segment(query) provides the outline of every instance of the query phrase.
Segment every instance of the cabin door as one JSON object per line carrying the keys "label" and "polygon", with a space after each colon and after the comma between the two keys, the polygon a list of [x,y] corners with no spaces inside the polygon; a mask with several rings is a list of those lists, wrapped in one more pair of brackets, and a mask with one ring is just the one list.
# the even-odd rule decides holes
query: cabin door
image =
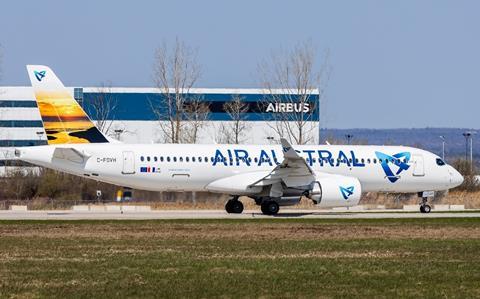
{"label": "cabin door", "polygon": [[424,158],[422,155],[413,155],[412,158],[414,170],[413,168],[413,176],[423,176],[425,175]]}
{"label": "cabin door", "polygon": [[124,151],[123,154],[123,163],[122,174],[134,174],[135,172],[135,159],[134,152],[130,151]]}

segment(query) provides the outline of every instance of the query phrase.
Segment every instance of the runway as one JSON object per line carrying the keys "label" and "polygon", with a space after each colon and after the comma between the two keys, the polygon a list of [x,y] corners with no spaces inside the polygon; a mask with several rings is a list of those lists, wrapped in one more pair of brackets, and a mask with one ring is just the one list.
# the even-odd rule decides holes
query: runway
{"label": "runway", "polygon": [[396,210],[360,212],[341,212],[287,209],[283,209],[277,216],[267,216],[256,210],[248,210],[241,214],[228,214],[222,210],[157,210],[145,212],[141,211],[124,211],[123,213],[118,211],[83,211],[61,210],[21,211],[0,211],[0,220],[138,220],[161,219],[273,219],[299,219],[308,218],[331,219],[375,219],[398,218],[473,218],[480,217],[480,211],[456,212],[433,212],[428,214],[424,214],[417,212],[404,212]]}

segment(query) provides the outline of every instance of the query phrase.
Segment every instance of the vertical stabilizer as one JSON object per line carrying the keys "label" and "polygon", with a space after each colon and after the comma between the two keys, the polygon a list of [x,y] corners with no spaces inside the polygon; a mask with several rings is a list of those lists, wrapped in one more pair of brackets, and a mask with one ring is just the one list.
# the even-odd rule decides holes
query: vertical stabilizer
{"label": "vertical stabilizer", "polygon": [[82,108],[49,67],[40,65],[27,65],[27,69],[36,99],[48,140],[48,144],[64,144],[87,143],[108,143],[107,139],[96,127]]}

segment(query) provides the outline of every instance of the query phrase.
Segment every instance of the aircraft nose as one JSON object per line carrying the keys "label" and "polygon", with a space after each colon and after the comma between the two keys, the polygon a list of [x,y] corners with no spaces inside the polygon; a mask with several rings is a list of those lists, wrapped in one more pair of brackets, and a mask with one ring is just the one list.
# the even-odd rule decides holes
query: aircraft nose
{"label": "aircraft nose", "polygon": [[462,184],[464,180],[463,176],[455,169],[452,166],[451,175],[451,188],[457,187],[458,186]]}

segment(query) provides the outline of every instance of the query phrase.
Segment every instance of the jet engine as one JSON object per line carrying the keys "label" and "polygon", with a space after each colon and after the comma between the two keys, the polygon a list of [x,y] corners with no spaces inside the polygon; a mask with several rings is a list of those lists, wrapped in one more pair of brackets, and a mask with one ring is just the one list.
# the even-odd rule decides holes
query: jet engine
{"label": "jet engine", "polygon": [[361,189],[361,184],[357,178],[339,175],[327,175],[323,174],[321,175],[317,175],[316,179],[312,184],[311,189],[306,196],[311,199],[320,207],[348,207],[357,205],[360,199],[362,190]]}

